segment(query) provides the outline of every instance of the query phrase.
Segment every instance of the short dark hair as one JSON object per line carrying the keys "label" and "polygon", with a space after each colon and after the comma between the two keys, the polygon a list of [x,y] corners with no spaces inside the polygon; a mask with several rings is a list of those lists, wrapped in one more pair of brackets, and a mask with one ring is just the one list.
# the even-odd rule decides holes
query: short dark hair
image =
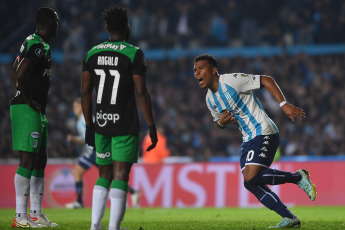
{"label": "short dark hair", "polygon": [[37,26],[38,25],[46,25],[50,23],[51,21],[56,20],[56,12],[52,8],[46,7],[42,7],[37,10],[35,16]]}
{"label": "short dark hair", "polygon": [[196,56],[194,59],[194,63],[201,60],[206,60],[214,67],[218,68],[217,60],[216,60],[214,56],[207,54],[203,54]]}
{"label": "short dark hair", "polygon": [[123,5],[116,4],[118,5],[112,5],[105,9],[103,13],[102,14],[102,18],[104,19],[110,33],[111,32],[117,31],[121,33],[125,33],[128,27],[129,22],[128,15],[128,9],[122,6]]}

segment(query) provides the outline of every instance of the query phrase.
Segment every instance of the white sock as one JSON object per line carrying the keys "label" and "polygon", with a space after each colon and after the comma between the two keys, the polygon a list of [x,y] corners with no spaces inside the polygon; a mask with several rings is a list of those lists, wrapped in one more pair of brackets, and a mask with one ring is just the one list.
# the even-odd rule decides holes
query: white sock
{"label": "white sock", "polygon": [[91,229],[95,228],[96,230],[98,225],[99,227],[101,223],[101,221],[102,217],[103,218],[108,198],[109,191],[105,188],[101,186],[95,185],[93,190],[92,205],[92,222]]}
{"label": "white sock", "polygon": [[45,183],[45,179],[43,178],[32,176],[31,175],[30,186],[30,217],[37,217],[41,215],[41,210],[42,202],[44,191]]}
{"label": "white sock", "polygon": [[16,196],[16,218],[21,219],[25,217],[26,219],[27,215],[27,211],[28,203],[30,192],[30,179],[27,178],[20,175],[16,173],[15,176],[14,180]]}
{"label": "white sock", "polygon": [[121,221],[122,221],[126,210],[127,192],[124,191],[119,189],[113,188],[110,191],[110,199],[111,201],[110,214],[109,229],[113,229],[120,230]]}

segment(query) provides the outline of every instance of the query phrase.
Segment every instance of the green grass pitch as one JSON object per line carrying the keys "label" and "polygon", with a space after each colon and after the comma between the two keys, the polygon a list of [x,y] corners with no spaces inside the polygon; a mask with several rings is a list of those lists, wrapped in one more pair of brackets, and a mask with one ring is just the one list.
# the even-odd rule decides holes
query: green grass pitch
{"label": "green grass pitch", "polygon": [[[183,208],[179,209],[171,208],[128,208],[126,212],[124,220],[121,227],[125,227],[129,230],[148,230],[155,229],[160,230],[165,229],[169,230],[196,229],[200,229],[204,230],[209,229],[248,229],[253,230],[262,229],[266,229],[270,226],[275,225],[281,220],[280,216],[265,208],[202,208],[198,209],[194,208]],[[302,229],[311,229],[315,230],[324,229],[332,230],[345,229],[345,207],[329,207],[318,206],[314,207],[297,207],[291,208],[292,212],[300,218],[302,223]],[[91,209],[80,209],[76,210],[60,209],[45,209],[44,211],[51,221],[58,223],[61,226],[53,229],[69,230],[90,229],[91,215]],[[15,209],[0,209],[0,229],[12,229],[11,224],[15,213]],[[102,226],[108,226],[109,216],[109,209],[107,209],[102,222]]]}

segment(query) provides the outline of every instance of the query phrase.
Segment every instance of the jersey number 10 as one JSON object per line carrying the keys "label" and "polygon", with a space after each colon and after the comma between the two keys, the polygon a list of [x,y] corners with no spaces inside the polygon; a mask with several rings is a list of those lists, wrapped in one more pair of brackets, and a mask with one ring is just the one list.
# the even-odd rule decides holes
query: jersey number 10
{"label": "jersey number 10", "polygon": [[[118,89],[119,82],[120,78],[120,73],[116,70],[109,70],[110,75],[114,77],[114,81],[112,89],[111,99],[110,104],[116,104],[116,100]],[[100,76],[99,86],[98,87],[97,100],[97,104],[101,104],[104,86],[106,74],[104,70],[102,69],[95,69],[95,73]]]}

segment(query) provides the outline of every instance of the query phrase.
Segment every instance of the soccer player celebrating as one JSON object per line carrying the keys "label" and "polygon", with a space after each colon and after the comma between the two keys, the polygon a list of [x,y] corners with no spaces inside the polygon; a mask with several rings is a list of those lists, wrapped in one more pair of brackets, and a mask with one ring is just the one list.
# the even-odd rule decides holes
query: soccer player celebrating
{"label": "soccer player celebrating", "polygon": [[279,144],[279,132],[272,120],[268,117],[259,101],[252,90],[259,89],[265,87],[274,97],[280,105],[285,114],[290,118],[293,123],[295,119],[301,119],[306,117],[303,109],[294,106],[286,102],[284,95],[272,77],[263,75],[254,75],[239,73],[224,74],[220,75],[217,70],[218,66],[216,59],[210,55],[204,54],[195,57],[193,71],[196,79],[202,89],[208,89],[206,97],[206,104],[212,115],[217,127],[223,129],[230,124],[234,124],[238,126],[242,134],[243,140],[240,162],[240,165],[244,179],[244,184],[245,188],[255,195],[258,200],[264,205],[278,214],[283,217],[282,221],[275,226],[269,228],[286,228],[299,227],[301,223],[297,216],[291,213],[289,209],[281,202],[279,198],[267,185],[277,185],[287,183],[292,183],[296,184],[308,195],[311,200],[315,200],[316,196],[316,192],[315,187],[310,180],[308,171],[302,168],[296,172],[287,172],[269,168],[273,160]]}
{"label": "soccer player celebrating", "polygon": [[[128,15],[128,10],[120,5],[109,6],[102,14],[111,39],[92,48],[83,63],[82,80],[82,108],[86,123],[85,143],[96,147],[96,162],[99,166],[99,176],[94,187],[92,205],[92,222],[91,229],[101,229],[100,223],[103,216],[108,196],[109,195],[111,201],[109,229],[120,229],[120,225],[125,213],[129,176],[132,165],[138,161],[139,141],[139,119],[136,104],[137,102],[149,127],[152,144],[147,149],[152,150],[158,142],[156,128],[154,123],[150,96],[146,86],[146,80],[145,76],[147,65],[143,52],[138,48],[128,43],[130,31]],[[92,120],[92,92],[95,87],[96,94],[96,104],[95,125]]]}
{"label": "soccer player celebrating", "polygon": [[[41,7],[36,12],[36,32],[26,38],[20,49],[20,54],[13,65],[14,80],[17,90],[15,97],[11,100],[10,114],[12,125],[13,151],[19,151],[20,162],[14,178],[16,197],[16,215],[11,226],[22,228],[55,227],[58,225],[49,221],[41,211],[41,207],[44,190],[44,174],[47,161],[47,154],[46,150],[48,137],[48,122],[45,115],[45,111],[50,83],[51,77],[51,53],[49,43],[50,38],[55,37],[58,29],[58,23],[59,19],[57,14],[53,9],[46,7]],[[27,209],[29,197],[30,197],[30,214],[28,218],[27,214]]]}

